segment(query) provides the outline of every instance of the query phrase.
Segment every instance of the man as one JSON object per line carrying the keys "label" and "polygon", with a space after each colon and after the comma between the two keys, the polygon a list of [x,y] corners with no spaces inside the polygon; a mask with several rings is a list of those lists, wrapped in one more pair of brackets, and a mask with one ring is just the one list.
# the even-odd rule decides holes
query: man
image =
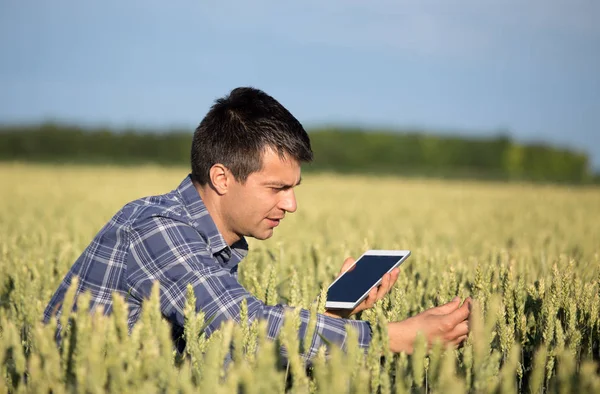
{"label": "man", "polygon": [[[246,256],[248,249],[245,236],[263,240],[269,238],[286,214],[297,210],[294,188],[301,182],[301,163],[310,162],[313,156],[308,135],[295,117],[276,100],[260,90],[249,88],[236,88],[227,96],[217,100],[194,133],[191,152],[191,172],[176,189],[167,194],[139,199],[125,205],[100,231],[68,272],[45,310],[44,321],[48,321],[55,312],[59,314],[62,300],[75,275],[79,278],[77,293],[88,290],[92,293],[91,310],[103,306],[107,315],[112,309],[111,293],[116,292],[126,296],[129,308],[128,324],[130,330],[140,317],[143,301],[149,296],[153,282],[160,282],[160,306],[162,314],[170,321],[176,336],[183,332],[185,299],[187,286],[192,284],[196,298],[196,309],[213,318],[205,330],[208,336],[226,320],[239,320],[242,300],[247,301],[249,319],[267,319],[269,338],[276,338],[282,326],[285,305],[267,306],[243,288],[237,280],[238,263]],[[427,311],[403,321],[389,324],[390,349],[394,352],[412,352],[414,339],[420,329],[431,342],[438,337],[448,344],[460,344],[468,335],[469,302],[459,307],[461,301],[457,298],[450,303]],[[368,322],[346,319],[351,315],[372,306],[388,292],[398,277],[399,268],[385,276],[380,286],[372,291],[365,301],[347,315],[334,310],[319,315],[316,330],[305,358],[313,357],[324,338],[329,342],[344,345],[346,336],[345,325],[350,324],[358,330],[360,347],[367,348],[372,337]],[[303,337],[308,325],[309,311],[302,310],[299,336]],[[342,271],[354,261],[348,258],[342,267]]]}

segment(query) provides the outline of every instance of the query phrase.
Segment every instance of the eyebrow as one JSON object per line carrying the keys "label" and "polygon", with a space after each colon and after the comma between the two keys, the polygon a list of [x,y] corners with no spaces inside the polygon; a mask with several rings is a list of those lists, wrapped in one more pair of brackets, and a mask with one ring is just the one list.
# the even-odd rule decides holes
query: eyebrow
{"label": "eyebrow", "polygon": [[272,186],[285,188],[289,188],[300,185],[302,181],[302,177],[300,177],[299,181],[294,185],[284,183],[280,182],[266,182],[265,185],[268,186]]}

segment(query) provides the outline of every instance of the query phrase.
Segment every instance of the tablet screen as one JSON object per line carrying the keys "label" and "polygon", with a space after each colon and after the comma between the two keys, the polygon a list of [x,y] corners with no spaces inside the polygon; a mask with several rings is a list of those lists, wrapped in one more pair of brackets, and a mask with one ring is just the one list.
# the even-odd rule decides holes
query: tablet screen
{"label": "tablet screen", "polygon": [[327,297],[327,301],[336,302],[345,302],[354,303],[378,281],[389,270],[400,260],[405,256],[401,255],[365,255],[360,258],[356,264],[328,289]]}

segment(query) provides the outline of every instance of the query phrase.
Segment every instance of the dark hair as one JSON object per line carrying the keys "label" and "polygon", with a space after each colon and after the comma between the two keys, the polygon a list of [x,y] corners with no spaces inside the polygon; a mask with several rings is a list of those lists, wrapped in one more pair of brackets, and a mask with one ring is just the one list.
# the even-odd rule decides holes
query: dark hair
{"label": "dark hair", "polygon": [[217,99],[195,131],[192,142],[191,157],[192,178],[202,185],[208,184],[210,178],[209,171],[214,164],[220,163],[226,166],[238,181],[243,183],[251,173],[258,171],[262,168],[262,153],[268,148],[273,149],[283,159],[286,154],[300,162],[312,162],[313,155],[308,135],[298,120],[276,100],[261,90],[250,87],[240,87],[231,91],[227,96]]}

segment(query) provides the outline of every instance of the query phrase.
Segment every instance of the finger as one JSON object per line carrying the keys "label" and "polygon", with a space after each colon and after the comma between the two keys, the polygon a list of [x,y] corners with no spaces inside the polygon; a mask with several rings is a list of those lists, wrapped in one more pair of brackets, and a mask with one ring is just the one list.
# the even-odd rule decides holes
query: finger
{"label": "finger", "polygon": [[440,315],[452,313],[454,311],[460,306],[460,298],[457,296],[451,301],[447,303],[437,307],[431,308],[431,313],[433,314]]}
{"label": "finger", "polygon": [[378,289],[374,288],[369,291],[367,298],[360,304],[360,310],[363,310],[371,308],[375,304],[377,295],[377,290]]}
{"label": "finger", "polygon": [[[384,275],[380,289],[380,293],[378,296],[379,299],[383,298],[387,293],[389,293],[396,282],[398,278],[399,273],[399,269],[396,268],[390,272]],[[387,277],[388,281],[384,283],[384,281]]]}
{"label": "finger", "polygon": [[447,338],[452,339],[458,338],[465,335],[469,335],[468,334],[470,330],[468,320],[464,320],[453,328],[453,330],[448,334]]}
{"label": "finger", "polygon": [[395,268],[391,273],[391,281],[390,288],[394,286],[394,285],[398,279],[400,270],[399,268]]}
{"label": "finger", "polygon": [[465,303],[469,304],[468,305],[469,313],[472,309],[473,304],[472,306],[473,301],[471,297],[467,297],[469,298],[465,299]]}
{"label": "finger", "polygon": [[329,308],[325,310],[324,315],[337,318],[348,318],[351,314],[355,313],[354,311],[350,312],[347,311],[349,310],[330,308]]}
{"label": "finger", "polygon": [[389,292],[390,286],[391,278],[390,274],[385,274],[383,277],[379,287],[378,288],[376,296],[376,300],[380,300],[381,299]]}
{"label": "finger", "polygon": [[470,303],[465,302],[461,307],[450,313],[448,315],[452,324],[457,325],[462,322],[469,318],[470,312]]}
{"label": "finger", "polygon": [[463,335],[459,337],[452,341],[451,342],[454,346],[458,346],[459,345],[464,341],[466,340],[467,336],[468,335]]}

